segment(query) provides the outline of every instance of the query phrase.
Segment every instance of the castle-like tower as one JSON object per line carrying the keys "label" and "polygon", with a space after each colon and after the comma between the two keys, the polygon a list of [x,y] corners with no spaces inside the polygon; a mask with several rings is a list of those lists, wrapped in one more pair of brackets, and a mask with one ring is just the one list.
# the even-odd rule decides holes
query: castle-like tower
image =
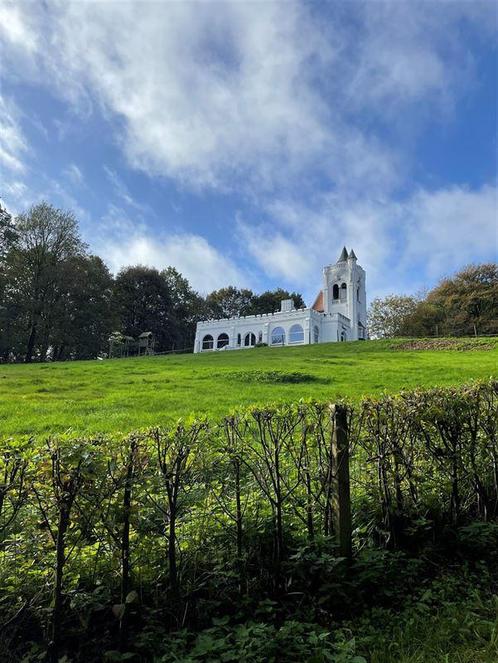
{"label": "castle-like tower", "polygon": [[296,309],[292,300],[282,300],[280,311],[264,314],[241,316],[225,319],[206,320],[197,323],[194,352],[240,349],[248,349],[258,344],[276,346],[359,340],[367,338],[366,319],[366,273],[358,263],[353,249],[348,253],[345,246],[337,262],[323,269],[323,286],[311,308]]}
{"label": "castle-like tower", "polygon": [[344,247],[336,263],[325,267],[323,271],[323,312],[332,315],[336,313],[341,314],[350,320],[350,340],[366,339],[367,312],[366,301],[366,274],[362,267],[357,263],[357,259],[353,249],[348,253],[346,247]]}

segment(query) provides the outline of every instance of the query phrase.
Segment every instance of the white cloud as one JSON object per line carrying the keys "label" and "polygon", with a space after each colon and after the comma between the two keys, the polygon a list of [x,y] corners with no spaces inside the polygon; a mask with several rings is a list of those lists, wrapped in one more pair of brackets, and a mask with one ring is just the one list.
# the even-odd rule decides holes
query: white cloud
{"label": "white cloud", "polygon": [[152,212],[148,206],[138,202],[133,198],[124,182],[113,169],[104,164],[103,168],[106,175],[113,187],[114,191],[118,198],[128,206],[140,212]]}
{"label": "white cloud", "polygon": [[98,228],[92,234],[92,247],[106,262],[114,273],[125,266],[141,264],[162,269],[173,265],[186,277],[194,288],[203,294],[230,284],[248,286],[248,277],[235,264],[231,258],[217,250],[204,238],[196,234],[178,233],[170,235],[162,234],[152,234],[145,224],[131,219],[121,208],[111,205]]}
{"label": "white cloud", "polygon": [[[242,246],[265,273],[298,289],[303,282],[310,298],[319,284],[316,266],[334,260],[343,243],[353,245],[368,273],[371,294],[387,289],[413,289],[413,277],[404,276],[420,264],[420,280],[442,274],[489,252],[495,244],[496,202],[492,188],[445,187],[437,191],[412,191],[410,145],[423,120],[443,118],[473,81],[477,68],[463,30],[475,29],[478,37],[491,35],[495,24],[493,2],[347,2],[327,5],[331,20],[321,19],[311,3],[231,2],[224,4],[201,3],[61,2],[7,4],[16,19],[9,25],[3,55],[14,75],[42,81],[84,116],[96,108],[108,121],[112,133],[132,167],[196,188],[210,187],[246,193],[263,212],[252,220],[246,215],[238,227]],[[107,217],[111,235],[100,246],[114,268],[139,260],[159,266],[174,264],[202,290],[247,280],[230,260],[197,235],[153,236],[143,218],[148,208],[135,200],[116,171],[106,170],[120,204],[138,210],[139,224],[129,224],[117,206]],[[5,157],[21,173],[24,145],[20,132],[12,131]],[[379,122],[385,130],[376,133]]]}
{"label": "white cloud", "polygon": [[20,200],[26,193],[28,189],[24,183],[20,181],[14,180],[15,181],[6,182],[4,186],[4,190],[7,195],[12,199],[16,201]]}
{"label": "white cloud", "polygon": [[36,50],[37,44],[37,39],[35,34],[31,28],[22,7],[9,3],[3,3],[0,6],[0,33],[12,46],[32,53]]}
{"label": "white cloud", "polygon": [[[287,239],[280,231],[275,232],[263,224],[255,225],[239,222],[240,241],[243,247],[263,270],[267,276],[274,278],[281,278],[290,283],[298,279],[302,282],[313,273],[312,265],[308,255],[302,252],[298,242]],[[316,273],[316,264],[314,270]]]}
{"label": "white cloud", "polygon": [[498,253],[498,199],[497,188],[486,185],[476,190],[455,186],[434,192],[420,191],[413,196],[406,207],[401,208],[401,214],[406,224],[406,245],[405,262],[409,264],[416,261],[423,263],[429,277],[437,277],[454,270],[466,263],[476,262],[477,255],[482,259],[496,260]]}
{"label": "white cloud", "polygon": [[84,184],[84,177],[82,172],[76,164],[72,163],[73,164],[68,165],[64,171],[64,175],[71,181],[71,183],[77,186],[80,186]]}
{"label": "white cloud", "polygon": [[97,3],[51,2],[46,9],[20,5],[38,26],[37,63],[31,69],[38,77],[40,67],[53,90],[76,104],[86,105],[89,99],[100,104],[103,111],[119,118],[121,145],[131,164],[152,174],[167,175],[194,186],[230,187],[237,174],[263,185],[283,179],[282,164],[287,163],[286,170],[299,169],[322,151],[329,138],[326,106],[315,92],[311,83],[317,63],[331,58],[330,49],[300,4],[263,3],[256,7],[251,3],[226,3],[218,13],[207,3]]}
{"label": "white cloud", "polygon": [[28,150],[28,146],[21,128],[19,120],[19,112],[13,103],[5,98],[0,96],[0,164],[7,170],[22,174],[25,170],[24,157]]}
{"label": "white cloud", "polygon": [[497,190],[489,184],[476,189],[454,186],[431,191],[421,189],[401,202],[386,199],[366,197],[353,200],[335,195],[319,198],[312,209],[297,205],[292,201],[277,201],[268,210],[270,221],[255,223],[246,220],[239,222],[241,244],[268,275],[285,279],[288,287],[302,290],[309,301],[321,285],[317,266],[335,262],[343,244],[355,250],[360,262],[367,272],[369,298],[395,291],[415,292],[468,263],[484,260],[495,260],[498,251]]}
{"label": "white cloud", "polygon": [[443,110],[443,118],[458,97],[476,83],[477,73],[469,41],[463,38],[464,30],[471,31],[480,38],[495,38],[496,22],[496,9],[493,3],[486,0],[462,1],[385,1],[348,3],[349,23],[356,26],[349,31],[350,38],[347,51],[350,61],[344,61],[340,79],[345,103],[356,112],[366,109],[391,123],[395,121],[406,123],[406,108],[417,109],[413,119],[426,117]]}
{"label": "white cloud", "polygon": [[203,237],[196,235],[182,234],[160,239],[149,234],[137,234],[130,237],[120,237],[118,241],[108,241],[101,251],[103,257],[113,271],[117,271],[123,266],[141,264],[162,269],[172,265],[186,277],[194,288],[201,292],[206,293],[229,284],[241,285],[247,280],[233,262],[224,256],[212,246]]}
{"label": "white cloud", "polygon": [[104,2],[96,3],[55,0],[47,3],[6,3],[4,11],[13,17],[6,28],[5,57],[15,75],[41,79],[84,116],[97,106],[110,121],[115,136],[131,165],[152,175],[167,176],[193,187],[212,187],[257,192],[294,188],[310,170],[318,173],[332,186],[356,190],[392,190],[410,170],[410,158],[368,132],[361,117],[365,111],[389,122],[402,122],[404,133],[426,113],[450,106],[454,97],[472,82],[473,58],[460,38],[462,26],[476,26],[481,34],[490,34],[494,8],[488,2],[364,2],[334,3],[323,8],[324,17],[303,2],[228,2],[214,6],[209,3]]}

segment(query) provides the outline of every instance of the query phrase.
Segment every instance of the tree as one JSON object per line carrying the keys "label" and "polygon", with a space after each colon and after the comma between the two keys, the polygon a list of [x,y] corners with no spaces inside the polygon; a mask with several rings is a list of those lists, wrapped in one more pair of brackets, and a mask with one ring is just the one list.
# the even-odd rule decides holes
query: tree
{"label": "tree", "polygon": [[477,265],[469,265],[450,278],[443,279],[427,296],[427,303],[444,312],[443,332],[457,335],[477,333],[484,334],[498,332],[498,266],[495,262]]}
{"label": "tree", "polygon": [[206,310],[205,302],[201,296],[192,289],[187,279],[180,274],[174,267],[169,267],[161,272],[161,277],[165,280],[171,301],[173,310],[172,321],[174,324],[175,342],[182,348],[193,346],[196,328],[196,323],[206,317]]}
{"label": "tree", "polygon": [[145,331],[151,331],[155,336],[157,349],[162,350],[170,348],[174,342],[175,336],[173,306],[169,290],[166,282],[157,269],[143,266],[134,266],[121,269],[115,280],[113,298],[117,313],[121,321],[121,330],[124,334],[137,338],[139,334]]}
{"label": "tree", "polygon": [[76,219],[71,212],[57,209],[45,201],[30,208],[28,212],[19,215],[16,219],[16,241],[7,253],[5,260],[5,277],[4,298],[17,314],[17,329],[26,362],[30,362],[37,347],[40,329],[50,323],[54,301],[53,293],[62,285],[63,264],[71,258],[84,255],[86,247],[79,235]]}
{"label": "tree", "polygon": [[57,300],[54,308],[51,332],[46,341],[52,348],[52,358],[59,360],[69,357],[78,359],[95,358],[97,353],[107,347],[107,340],[111,331],[120,323],[112,305],[113,278],[104,262],[97,256],[77,256],[67,261],[61,268],[63,272],[63,284],[56,293]]}
{"label": "tree", "polygon": [[442,307],[425,299],[421,299],[418,303],[413,311],[407,314],[401,325],[401,336],[420,337],[438,335],[444,333],[444,325],[445,313]]}
{"label": "tree", "polygon": [[17,234],[15,226],[13,222],[12,215],[0,204],[0,260],[4,259],[10,248],[14,243],[17,237]]}
{"label": "tree", "polygon": [[10,321],[12,312],[7,305],[6,297],[7,279],[6,264],[5,259],[10,249],[14,245],[17,235],[12,219],[12,215],[0,204],[0,356],[4,355],[9,352]]}
{"label": "tree", "polygon": [[408,316],[414,313],[418,304],[418,300],[415,296],[395,295],[390,295],[382,299],[378,298],[373,300],[369,308],[368,315],[368,326],[370,335],[375,338],[382,337],[386,337],[390,338],[402,335],[405,330],[404,324]]}
{"label": "tree", "polygon": [[208,317],[215,318],[228,318],[248,314],[254,297],[252,291],[248,289],[239,289],[233,286],[229,286],[212,292],[206,297],[206,301]]}
{"label": "tree", "polygon": [[498,266],[494,263],[467,266],[453,277],[444,279],[423,298],[403,295],[392,295],[382,299],[374,299],[369,310],[369,332],[374,337],[453,335],[486,334],[498,332]]}
{"label": "tree", "polygon": [[287,299],[292,299],[297,309],[306,307],[301,294],[294,292],[290,292],[279,288],[273,291],[266,291],[258,295],[254,295],[251,300],[247,313],[253,315],[272,313],[280,311],[281,305],[281,301]]}

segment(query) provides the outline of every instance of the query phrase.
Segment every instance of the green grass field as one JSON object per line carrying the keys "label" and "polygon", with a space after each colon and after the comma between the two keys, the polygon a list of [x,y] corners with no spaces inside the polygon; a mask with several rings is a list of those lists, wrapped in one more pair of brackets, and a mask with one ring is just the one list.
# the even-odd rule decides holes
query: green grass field
{"label": "green grass field", "polygon": [[[0,367],[0,435],[59,433],[71,429],[74,433],[105,432],[125,432],[145,426],[165,424],[174,419],[193,413],[221,416],[236,406],[273,401],[290,401],[308,397],[320,399],[352,398],[415,387],[456,384],[475,378],[485,378],[495,374],[498,366],[498,342],[483,339],[465,350],[415,350],[399,349],[400,341],[377,341],[307,346],[296,348],[260,348],[236,352],[224,352],[195,355],[174,355],[106,361],[94,361],[23,365],[4,365]],[[286,383],[265,374],[273,371],[284,373],[304,373],[301,383]]]}

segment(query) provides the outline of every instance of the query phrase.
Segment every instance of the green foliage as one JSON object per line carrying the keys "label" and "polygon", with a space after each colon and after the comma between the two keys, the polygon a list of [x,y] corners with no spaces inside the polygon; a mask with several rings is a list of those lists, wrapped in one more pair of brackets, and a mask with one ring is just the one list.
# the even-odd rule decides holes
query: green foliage
{"label": "green foliage", "polygon": [[292,292],[279,288],[273,291],[267,291],[253,296],[251,301],[245,314],[254,315],[272,313],[280,311],[282,300],[292,299],[296,309],[305,308],[305,303],[300,293]]}
{"label": "green foliage", "polygon": [[479,334],[494,333],[498,331],[497,313],[498,307],[498,265],[494,263],[477,265],[469,265],[450,278],[443,279],[427,296],[427,304],[434,309],[441,320],[440,333],[471,334],[475,329]]}
{"label": "green foliage", "polygon": [[445,663],[449,661],[459,663],[494,663],[498,656],[498,612],[497,577],[494,569],[490,572],[486,566],[482,565],[472,571],[466,566],[450,573],[443,573],[433,581],[425,581],[419,590],[403,598],[403,608],[395,614],[391,609],[374,607],[349,625],[358,634],[356,639],[358,651],[364,654],[371,663]]}
{"label": "green foliage", "polygon": [[264,383],[287,383],[291,384],[302,383],[316,382],[320,381],[317,376],[300,372],[265,371],[254,370],[256,371],[235,372],[230,374],[230,378],[241,382]]}
{"label": "green foliage", "polygon": [[94,358],[107,351],[107,338],[113,330],[135,339],[143,332],[153,331],[156,342],[155,351],[182,350],[193,347],[196,321],[212,317],[227,317],[254,312],[262,307],[264,314],[279,309],[281,300],[293,296],[298,307],[305,305],[300,295],[281,290],[255,295],[251,291],[230,286],[211,293],[205,299],[192,290],[187,280],[173,266],[160,271],[139,265],[124,267],[114,280],[101,258],[87,254],[87,248],[81,239],[76,219],[72,212],[55,208],[47,202],[41,202],[13,220],[11,214],[0,205],[0,361],[37,361]]}
{"label": "green foliage", "polygon": [[[371,605],[372,610],[403,610],[407,598],[429,581],[442,558],[458,564],[471,559],[482,573],[497,560],[495,460],[498,456],[498,385],[495,379],[462,386],[409,391],[354,403],[341,402],[348,419],[355,555],[351,561],[338,556],[335,542],[334,459],[330,451],[336,423],[328,402],[302,401],[291,404],[269,404],[236,410],[219,422],[206,419],[179,420],[171,427],[142,430],[128,436],[73,438],[70,434],[46,440],[7,439],[0,461],[0,584],[7,597],[0,597],[0,624],[4,624],[1,645],[36,661],[38,643],[47,641],[52,661],[68,653],[74,638],[81,640],[79,660],[120,660],[127,654],[162,659],[176,650],[177,660],[231,660],[235,652],[241,660],[276,660],[284,647],[290,660],[353,661],[369,647],[380,650],[380,643],[359,634],[356,653],[350,637],[330,629],[330,622],[356,617]],[[420,615],[431,609],[430,596],[445,600],[432,590],[420,598]],[[478,620],[479,634],[494,643],[490,625]]]}
{"label": "green foliage", "polygon": [[498,265],[494,263],[467,266],[452,277],[444,279],[424,297],[418,297],[399,295],[390,295],[382,299],[374,299],[369,308],[369,332],[374,337],[412,336],[416,337],[452,335],[459,336],[495,334],[498,330],[497,316],[498,304]]}
{"label": "green foliage", "polygon": [[57,209],[44,201],[31,207],[27,213],[18,215],[15,225],[16,239],[10,246],[2,260],[3,265],[2,276],[4,283],[2,287],[2,316],[0,320],[0,354],[6,354],[10,351],[21,353],[29,362],[36,353],[44,357],[51,341],[51,330],[59,320],[57,308],[64,292],[65,275],[72,261],[84,255],[86,248],[79,234],[76,219],[72,213]]}
{"label": "green foliage", "polygon": [[163,350],[171,346],[174,339],[172,332],[173,304],[166,281],[157,269],[138,265],[122,269],[116,277],[113,288],[114,301],[121,324],[121,331],[126,335],[136,339],[140,333],[149,331],[153,333],[156,339],[158,350]]}
{"label": "green foliage", "polygon": [[167,654],[153,659],[157,663],[171,663],[175,661],[185,663],[200,661],[213,663],[217,662],[272,663],[283,660],[297,663],[303,661],[311,663],[366,663],[366,659],[355,654],[355,644],[353,639],[347,640],[333,637],[331,633],[318,625],[289,620],[279,627],[269,623],[251,621],[246,623],[233,625],[226,619],[214,619],[215,626],[196,635],[186,632],[171,635],[162,645]]}
{"label": "green foliage", "polygon": [[407,317],[413,314],[417,307],[418,301],[416,297],[392,294],[387,296],[382,299],[376,297],[371,303],[368,312],[368,324],[369,334],[374,338],[391,338],[398,337],[403,335],[405,321]]}

